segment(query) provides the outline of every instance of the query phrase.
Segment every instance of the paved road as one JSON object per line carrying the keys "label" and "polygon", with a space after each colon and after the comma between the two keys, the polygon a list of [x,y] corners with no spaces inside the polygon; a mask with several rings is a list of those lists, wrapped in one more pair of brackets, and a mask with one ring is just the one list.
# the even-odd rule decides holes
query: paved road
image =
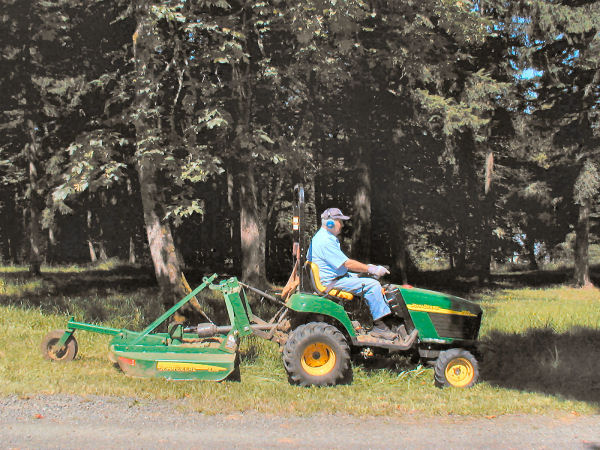
{"label": "paved road", "polygon": [[440,418],[405,417],[401,418],[364,418],[352,416],[280,417],[255,413],[224,415],[206,415],[190,411],[183,402],[154,402],[100,397],[84,398],[75,396],[57,395],[26,398],[9,397],[0,399],[0,448],[59,448],[63,449],[78,448],[160,449],[167,448],[407,448],[445,448],[586,449],[600,449],[600,415],[583,417],[568,415],[554,417],[517,415],[485,418],[448,417]]}

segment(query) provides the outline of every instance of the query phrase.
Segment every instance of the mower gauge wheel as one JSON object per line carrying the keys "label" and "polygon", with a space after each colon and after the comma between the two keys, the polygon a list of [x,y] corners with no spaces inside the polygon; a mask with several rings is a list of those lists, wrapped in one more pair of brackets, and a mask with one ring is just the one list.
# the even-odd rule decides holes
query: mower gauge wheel
{"label": "mower gauge wheel", "polygon": [[435,363],[434,370],[435,384],[439,387],[451,386],[452,387],[467,388],[473,386],[477,381],[479,377],[479,372],[478,363],[475,357],[467,350],[458,348],[454,348],[441,352]]}
{"label": "mower gauge wheel", "polygon": [[48,333],[42,341],[40,349],[42,354],[45,359],[56,361],[65,362],[72,361],[78,353],[78,345],[74,336],[72,335],[68,338],[63,348],[57,348],[56,344],[60,341],[65,332],[64,330],[55,330]]}

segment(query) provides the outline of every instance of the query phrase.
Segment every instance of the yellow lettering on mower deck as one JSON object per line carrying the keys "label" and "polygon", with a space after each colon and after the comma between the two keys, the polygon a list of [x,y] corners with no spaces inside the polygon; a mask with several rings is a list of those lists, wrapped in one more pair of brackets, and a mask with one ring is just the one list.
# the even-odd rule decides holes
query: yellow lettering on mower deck
{"label": "yellow lettering on mower deck", "polygon": [[217,372],[229,370],[222,367],[202,364],[198,363],[181,362],[163,361],[157,361],[157,370],[162,371],[167,371],[190,372],[200,371]]}

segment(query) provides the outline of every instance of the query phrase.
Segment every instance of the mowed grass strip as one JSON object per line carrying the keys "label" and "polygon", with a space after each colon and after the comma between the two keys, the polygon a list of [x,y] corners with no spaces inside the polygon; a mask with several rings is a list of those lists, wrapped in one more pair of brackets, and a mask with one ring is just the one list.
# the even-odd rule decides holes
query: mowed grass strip
{"label": "mowed grass strip", "polygon": [[588,289],[579,289],[563,286],[541,289],[510,289],[493,292],[483,298],[480,303],[484,309],[485,313],[481,331],[483,336],[493,331],[498,331],[508,333],[523,333],[530,329],[550,328],[558,333],[563,333],[576,328],[583,328],[600,329],[600,290],[596,288]]}
{"label": "mowed grass strip", "polygon": [[[176,382],[159,379],[138,379],[127,377],[107,360],[109,336],[78,331],[79,355],[72,363],[57,363],[44,360],[39,352],[40,341],[49,330],[65,328],[68,313],[76,311],[78,320],[95,321],[112,327],[138,329],[150,322],[161,312],[151,290],[119,294],[83,296],[68,298],[57,296],[46,301],[30,298],[30,293],[17,298],[0,295],[0,325],[0,395],[28,395],[61,393],[127,397],[138,399],[182,400],[178,405],[208,414],[254,411],[280,415],[342,414],[395,416],[416,415],[461,415],[494,416],[505,414],[547,414],[558,413],[595,414],[600,412],[600,392],[597,377],[600,358],[600,295],[598,291],[557,288],[544,290],[515,290],[492,293],[482,302],[485,312],[482,334],[482,382],[470,390],[434,388],[432,369],[412,364],[400,357],[355,362],[353,384],[324,388],[302,388],[288,384],[277,344],[252,337],[244,339],[241,347],[242,363],[241,368],[242,382]],[[48,305],[54,302],[61,305],[54,313]],[[104,316],[105,320],[91,320]]]}

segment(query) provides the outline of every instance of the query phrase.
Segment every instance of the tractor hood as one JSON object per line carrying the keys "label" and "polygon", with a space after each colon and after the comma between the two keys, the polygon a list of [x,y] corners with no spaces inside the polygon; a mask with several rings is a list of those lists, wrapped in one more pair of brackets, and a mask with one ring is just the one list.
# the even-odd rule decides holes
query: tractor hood
{"label": "tractor hood", "polygon": [[435,291],[427,290],[404,285],[405,286],[396,286],[400,291],[406,303],[409,310],[428,312],[449,313],[468,316],[475,315],[479,315],[482,311],[480,306],[472,302],[462,298]]}
{"label": "tractor hood", "polygon": [[434,291],[417,288],[406,286],[396,286],[400,291],[413,321],[420,331],[420,338],[425,341],[430,339],[434,341],[440,340],[476,340],[478,335],[482,316],[482,310],[480,306],[462,298]]}

